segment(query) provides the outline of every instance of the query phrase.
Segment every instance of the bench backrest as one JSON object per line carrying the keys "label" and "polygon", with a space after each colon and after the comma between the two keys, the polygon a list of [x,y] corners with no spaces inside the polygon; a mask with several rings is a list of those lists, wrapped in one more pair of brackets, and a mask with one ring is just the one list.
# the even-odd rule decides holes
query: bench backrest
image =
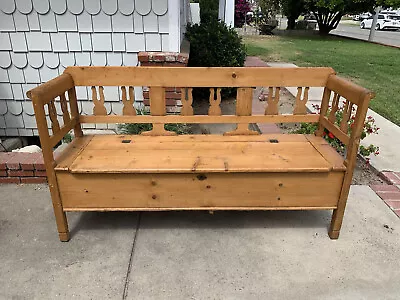
{"label": "bench backrest", "polygon": [[[238,123],[237,130],[225,134],[258,134],[248,128],[248,123],[320,122],[319,135],[326,128],[347,145],[350,141],[348,122],[351,116],[355,117],[354,128],[351,133],[360,136],[369,100],[374,96],[371,92],[357,85],[338,77],[331,68],[261,68],[256,67],[236,68],[127,67],[68,67],[62,75],[28,92],[28,96],[33,100],[40,136],[44,135],[53,147],[71,128],[79,132],[80,123],[153,123],[153,130],[145,134],[152,135],[170,135],[175,134],[164,129],[165,123]],[[103,86],[118,86],[121,90],[123,106],[123,115],[107,115],[103,90]],[[210,91],[208,115],[193,115],[192,102],[192,91],[193,87],[209,87]],[[93,116],[79,116],[75,90],[75,86],[91,86],[93,105]],[[279,94],[281,87],[298,87],[293,115],[278,115]],[[236,115],[222,115],[220,107],[221,91],[225,87],[237,87]],[[150,108],[150,115],[136,115],[133,89],[138,86],[145,86],[149,88]],[[182,109],[180,114],[167,115],[166,110],[165,89],[170,87],[181,88]],[[265,113],[261,115],[252,115],[253,87],[268,87],[269,91]],[[321,114],[307,114],[307,106],[309,87],[325,87],[322,101]],[[63,114],[63,126],[59,126],[55,105],[57,97]],[[348,100],[343,103],[343,117],[340,123],[336,122],[336,113],[340,108],[340,97]],[[44,107],[48,106],[48,113],[52,130],[52,136],[48,133]],[[329,115],[327,113],[330,100],[332,104]],[[356,106],[363,109],[355,110]]]}

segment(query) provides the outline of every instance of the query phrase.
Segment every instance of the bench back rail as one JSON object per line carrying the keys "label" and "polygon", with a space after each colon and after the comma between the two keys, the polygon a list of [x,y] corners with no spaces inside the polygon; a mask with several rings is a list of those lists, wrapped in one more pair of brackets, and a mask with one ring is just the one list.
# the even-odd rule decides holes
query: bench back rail
{"label": "bench back rail", "polygon": [[[260,133],[248,128],[250,123],[295,123],[299,122],[320,123],[316,135],[322,136],[326,129],[336,136],[344,145],[358,148],[358,146],[369,101],[373,96],[371,92],[355,84],[338,77],[331,68],[189,68],[125,67],[68,67],[62,75],[28,92],[28,96],[33,100],[39,131],[43,144],[53,147],[73,128],[77,137],[82,135],[80,124],[89,123],[152,123],[154,129],[142,135],[175,135],[175,133],[165,130],[164,123],[237,123],[236,129],[224,135],[252,135]],[[115,86],[119,88],[123,106],[121,115],[108,115],[105,103],[104,86]],[[89,86],[91,91],[93,104],[93,116],[79,115],[75,90],[75,86]],[[207,115],[194,115],[192,91],[196,87],[209,87],[209,107]],[[281,89],[286,86],[297,86],[297,91],[293,113],[284,115],[278,113]],[[221,115],[221,89],[227,87],[237,87],[235,115]],[[150,115],[136,115],[134,87],[143,86],[148,87],[150,102]],[[180,114],[167,114],[165,93],[168,87],[180,88],[182,108]],[[306,105],[309,98],[310,87],[324,87],[324,91],[320,114],[308,114]],[[264,114],[260,115],[252,115],[253,95],[255,87],[267,87],[268,92]],[[62,112],[62,117],[57,118],[56,103]],[[336,120],[339,112],[342,120]],[[49,134],[48,127],[52,129],[52,135]],[[45,107],[49,116],[47,121]],[[354,152],[348,151],[347,156]],[[352,127],[349,131],[349,122]],[[62,120],[63,126],[59,124]]]}

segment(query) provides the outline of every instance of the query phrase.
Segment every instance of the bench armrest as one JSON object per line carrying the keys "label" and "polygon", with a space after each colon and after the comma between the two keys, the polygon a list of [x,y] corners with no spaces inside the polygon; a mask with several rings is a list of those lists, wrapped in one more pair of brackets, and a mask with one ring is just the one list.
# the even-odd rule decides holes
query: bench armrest
{"label": "bench armrest", "polygon": [[[328,79],[323,96],[319,121],[319,128],[315,135],[322,136],[325,129],[326,129],[338,138],[343,144],[347,146],[346,163],[354,160],[357,154],[367,112],[370,100],[375,96],[373,92],[336,75],[331,75]],[[337,120],[337,112],[342,111],[341,120]],[[341,104],[341,98],[346,100]],[[331,106],[328,105],[332,98]],[[331,97],[333,92],[333,98]]]}
{"label": "bench armrest", "polygon": [[[79,115],[74,82],[71,75],[65,73],[27,92],[27,96],[32,100],[43,153],[45,159],[45,163],[54,163],[53,148],[70,130],[74,129],[75,133],[75,136],[82,136],[82,133],[79,122]],[[59,98],[56,104],[61,106],[63,124],[61,127],[57,115],[55,98]],[[49,125],[46,116],[45,107],[47,106],[48,114],[52,131],[50,136],[49,129]],[[69,105],[70,110],[68,110],[68,101]],[[67,93],[68,97],[64,94]]]}

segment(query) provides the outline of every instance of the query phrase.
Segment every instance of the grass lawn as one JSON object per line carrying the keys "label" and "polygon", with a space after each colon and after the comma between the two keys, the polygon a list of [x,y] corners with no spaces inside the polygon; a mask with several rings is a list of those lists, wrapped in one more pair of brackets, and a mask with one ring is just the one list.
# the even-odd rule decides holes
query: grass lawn
{"label": "grass lawn", "polygon": [[400,126],[400,50],[398,49],[364,42],[332,37],[323,38],[318,36],[312,37],[254,36],[244,37],[247,48],[248,55],[257,56],[261,57],[264,61],[274,61],[291,62],[301,66],[329,66],[335,69],[338,75],[345,77],[375,92],[377,96],[371,101],[370,108]]}

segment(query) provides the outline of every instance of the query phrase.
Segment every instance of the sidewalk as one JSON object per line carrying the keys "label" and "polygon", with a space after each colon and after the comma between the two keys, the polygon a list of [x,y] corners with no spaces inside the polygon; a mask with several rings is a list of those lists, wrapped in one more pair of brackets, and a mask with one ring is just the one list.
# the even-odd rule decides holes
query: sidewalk
{"label": "sidewalk", "polygon": [[327,234],[331,211],[217,212],[213,215],[203,212],[170,212],[134,213],[115,212],[101,213],[68,213],[72,238],[68,243],[59,243],[48,188],[44,185],[2,185],[0,196],[0,266],[0,299],[7,299],[133,299],[363,299],[397,299],[400,271],[398,260],[400,256],[400,221],[368,186],[352,186],[341,235],[337,241],[330,240]]}

